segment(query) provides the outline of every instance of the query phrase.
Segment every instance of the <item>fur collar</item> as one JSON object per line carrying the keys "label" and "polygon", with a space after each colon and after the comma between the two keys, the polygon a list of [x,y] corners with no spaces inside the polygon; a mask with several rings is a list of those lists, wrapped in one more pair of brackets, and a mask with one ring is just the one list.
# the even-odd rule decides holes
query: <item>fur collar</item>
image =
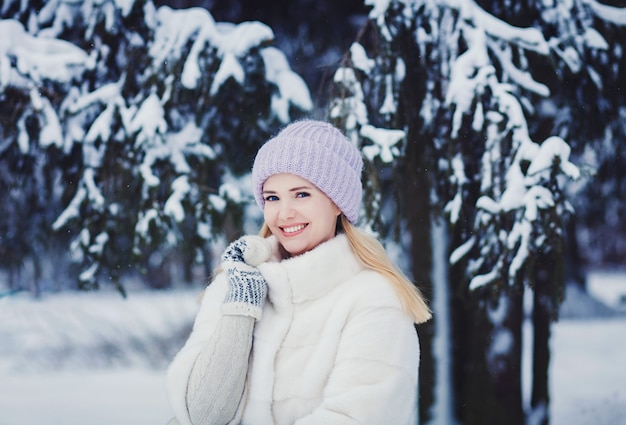
{"label": "fur collar", "polygon": [[265,263],[260,265],[259,268],[268,282],[270,289],[270,298],[286,297],[295,303],[302,302],[321,297],[339,285],[364,269],[364,268],[355,255],[345,234],[340,234],[332,239],[321,244],[314,249],[298,256],[279,261],[278,243],[273,236],[269,238],[273,252],[272,259]]}

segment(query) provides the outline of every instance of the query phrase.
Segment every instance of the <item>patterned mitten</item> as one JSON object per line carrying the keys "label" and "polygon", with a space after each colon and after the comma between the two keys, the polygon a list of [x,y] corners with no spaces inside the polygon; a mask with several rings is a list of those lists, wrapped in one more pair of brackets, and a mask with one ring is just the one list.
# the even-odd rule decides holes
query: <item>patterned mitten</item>
{"label": "patterned mitten", "polygon": [[267,283],[256,266],[269,259],[270,255],[270,249],[266,240],[257,236],[244,236],[229,245],[222,256],[222,266],[227,276],[229,287],[222,309],[223,314],[251,316],[258,320],[261,315],[267,292]]}

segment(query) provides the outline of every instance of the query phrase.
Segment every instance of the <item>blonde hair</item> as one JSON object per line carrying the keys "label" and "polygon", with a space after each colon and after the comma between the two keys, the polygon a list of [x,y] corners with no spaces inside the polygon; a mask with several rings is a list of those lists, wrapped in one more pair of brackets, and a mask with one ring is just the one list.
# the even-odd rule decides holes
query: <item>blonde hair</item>
{"label": "blonde hair", "polygon": [[[394,262],[390,259],[381,243],[377,239],[352,225],[342,213],[337,227],[345,234],[353,251],[358,259],[364,266],[381,274],[388,280],[400,299],[404,312],[419,324],[427,321],[433,316],[421,292],[402,272]],[[271,232],[268,226],[264,223],[259,234],[263,237],[269,237]]]}

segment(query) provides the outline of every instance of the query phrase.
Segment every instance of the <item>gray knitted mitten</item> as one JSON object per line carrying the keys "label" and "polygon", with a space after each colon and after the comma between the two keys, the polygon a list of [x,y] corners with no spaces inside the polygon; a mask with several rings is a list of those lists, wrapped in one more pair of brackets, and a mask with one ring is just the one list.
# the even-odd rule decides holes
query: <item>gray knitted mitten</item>
{"label": "gray knitted mitten", "polygon": [[222,266],[227,276],[229,288],[221,310],[225,314],[251,316],[258,320],[260,318],[267,293],[267,283],[256,266],[270,258],[270,247],[263,238],[256,236],[244,236],[229,245],[222,256]]}

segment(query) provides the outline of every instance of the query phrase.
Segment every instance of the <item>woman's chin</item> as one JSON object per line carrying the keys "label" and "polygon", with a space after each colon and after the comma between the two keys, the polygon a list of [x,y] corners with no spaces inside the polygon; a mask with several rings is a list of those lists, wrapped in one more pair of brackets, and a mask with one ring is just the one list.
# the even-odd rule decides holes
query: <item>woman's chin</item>
{"label": "woman's chin", "polygon": [[310,250],[306,244],[298,241],[290,240],[281,240],[281,245],[285,252],[289,254],[289,256],[294,257],[302,254]]}

